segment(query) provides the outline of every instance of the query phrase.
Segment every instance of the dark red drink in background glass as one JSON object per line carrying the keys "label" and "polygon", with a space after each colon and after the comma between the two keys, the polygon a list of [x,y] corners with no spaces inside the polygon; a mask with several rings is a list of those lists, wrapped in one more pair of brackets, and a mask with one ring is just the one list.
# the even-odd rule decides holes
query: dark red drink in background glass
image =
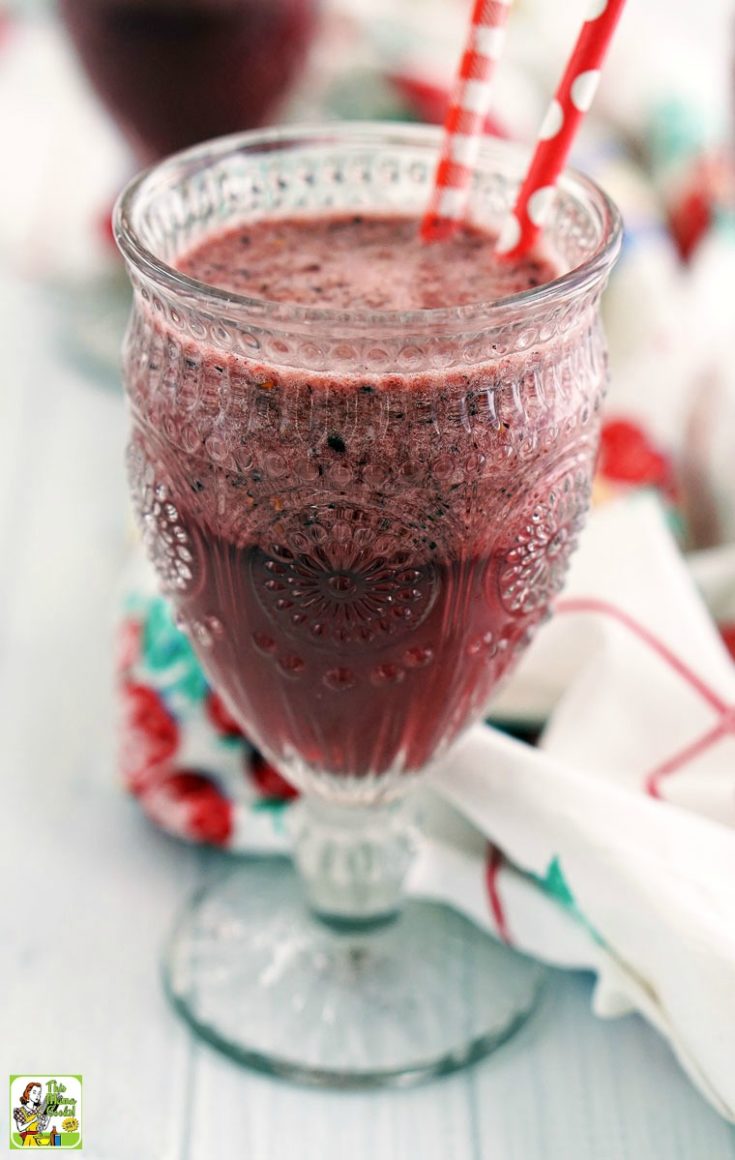
{"label": "dark red drink in background glass", "polygon": [[61,13],[92,84],[142,159],[151,160],[206,138],[262,125],[273,118],[283,97],[298,74],[315,29],[317,0],[59,0]]}

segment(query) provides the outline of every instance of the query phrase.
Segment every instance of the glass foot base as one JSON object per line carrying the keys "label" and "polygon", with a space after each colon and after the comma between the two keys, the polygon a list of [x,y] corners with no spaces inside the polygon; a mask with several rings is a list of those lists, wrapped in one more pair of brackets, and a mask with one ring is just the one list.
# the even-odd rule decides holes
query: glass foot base
{"label": "glass foot base", "polygon": [[195,898],[176,927],[164,963],[166,987],[174,1006],[206,1041],[243,1064],[303,1083],[340,1087],[404,1085],[460,1068],[492,1051],[514,1033],[533,1009],[544,973],[538,965],[491,939],[465,918],[441,904],[409,899],[397,919],[365,932],[331,928],[312,916],[304,905],[300,883],[289,862],[278,859],[247,862]]}

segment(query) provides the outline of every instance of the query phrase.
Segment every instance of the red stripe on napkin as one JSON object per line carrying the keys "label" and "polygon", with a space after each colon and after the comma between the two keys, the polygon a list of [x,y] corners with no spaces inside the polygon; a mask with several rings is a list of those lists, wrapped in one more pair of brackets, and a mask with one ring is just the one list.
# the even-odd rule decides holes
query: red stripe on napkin
{"label": "red stripe on napkin", "polygon": [[644,783],[646,792],[655,799],[661,800],[660,783],[662,779],[682,769],[726,736],[735,734],[735,705],[730,705],[661,640],[647,628],[623,610],[605,601],[594,598],[562,599],[556,606],[556,612],[578,613],[591,612],[615,619],[652,650],[668,667],[674,671],[696,692],[707,702],[719,718],[714,726],[657,766],[645,776]]}
{"label": "red stripe on napkin", "polygon": [[662,641],[647,628],[623,610],[603,600],[595,598],[571,598],[559,601],[555,607],[557,613],[578,613],[591,612],[607,616],[617,620],[627,628],[659,656],[661,660],[680,675],[716,712],[722,714],[730,712],[730,707],[714,690]]}
{"label": "red stripe on napkin", "polygon": [[495,846],[489,843],[486,864],[486,883],[490,905],[498,934],[503,942],[510,945],[511,941],[504,909],[498,890],[498,875],[504,860],[502,852]]}

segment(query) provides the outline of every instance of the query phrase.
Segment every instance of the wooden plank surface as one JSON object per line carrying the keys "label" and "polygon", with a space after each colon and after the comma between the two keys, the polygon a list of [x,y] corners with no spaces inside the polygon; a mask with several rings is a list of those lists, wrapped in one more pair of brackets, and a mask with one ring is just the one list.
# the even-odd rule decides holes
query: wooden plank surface
{"label": "wooden plank surface", "polygon": [[[214,870],[219,857],[186,848],[151,830],[116,785],[113,760],[110,644],[116,585],[125,554],[125,503],[122,464],[124,421],[120,398],[93,385],[62,362],[48,316],[37,294],[14,283],[0,284],[4,370],[0,417],[0,1074],[57,1070],[85,1075],[86,1156],[115,1160],[205,1160],[226,1153],[252,1160],[405,1160],[716,1160],[735,1157],[735,1134],[691,1088],[663,1043],[636,1017],[604,1024],[589,1014],[590,980],[554,974],[538,1012],[511,1044],[472,1070],[412,1091],[353,1094],[308,1091],[247,1073],[193,1040],[164,1003],[157,962],[172,916],[197,881]],[[0,1100],[0,1132],[7,1132],[5,1100]]]}

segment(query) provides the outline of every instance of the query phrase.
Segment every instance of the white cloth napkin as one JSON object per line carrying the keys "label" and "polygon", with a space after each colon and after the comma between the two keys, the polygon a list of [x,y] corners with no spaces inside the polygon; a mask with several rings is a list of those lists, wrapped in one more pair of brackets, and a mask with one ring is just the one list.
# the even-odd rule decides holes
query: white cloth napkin
{"label": "white cloth napkin", "polygon": [[504,853],[481,868],[465,844],[432,838],[413,874],[412,889],[462,904],[480,923],[492,923],[513,945],[557,965],[590,967],[598,973],[594,1010],[605,1017],[636,1009],[665,1035],[693,1081],[725,1117],[735,1118],[735,833],[735,671],[653,501],[641,498],[594,513],[556,617],[539,637],[517,679],[556,684],[558,663],[570,678],[536,751],[481,725],[468,734],[432,778],[435,791]]}

